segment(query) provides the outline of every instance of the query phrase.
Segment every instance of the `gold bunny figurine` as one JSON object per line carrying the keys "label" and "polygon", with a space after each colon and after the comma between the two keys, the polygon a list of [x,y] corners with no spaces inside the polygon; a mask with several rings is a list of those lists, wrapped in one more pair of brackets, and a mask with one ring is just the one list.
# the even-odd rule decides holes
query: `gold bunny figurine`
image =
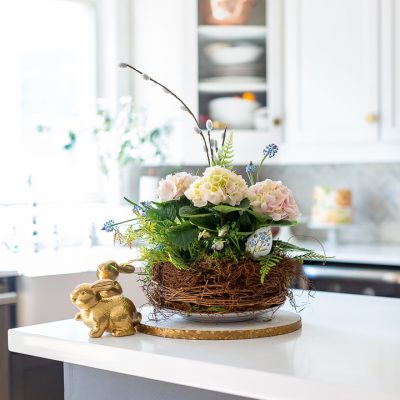
{"label": "gold bunny figurine", "polygon": [[82,320],[90,329],[89,336],[93,338],[101,337],[105,331],[110,332],[114,336],[123,336],[134,335],[136,331],[135,327],[141,322],[141,315],[136,309],[132,301],[121,295],[114,295],[110,297],[103,298],[100,293],[118,291],[115,285],[116,282],[110,279],[102,279],[91,284],[85,283],[79,285],[70,293],[71,302],[80,310],[75,316],[75,320]]}
{"label": "gold bunny figurine", "polygon": [[125,273],[132,273],[135,271],[135,267],[129,264],[123,263],[125,264],[119,264],[116,262],[111,260],[102,263],[98,266],[96,274],[99,280],[110,279],[114,281],[113,288],[107,291],[103,291],[100,293],[103,298],[109,297],[122,294],[122,288],[118,282],[116,281],[118,277],[120,272]]}

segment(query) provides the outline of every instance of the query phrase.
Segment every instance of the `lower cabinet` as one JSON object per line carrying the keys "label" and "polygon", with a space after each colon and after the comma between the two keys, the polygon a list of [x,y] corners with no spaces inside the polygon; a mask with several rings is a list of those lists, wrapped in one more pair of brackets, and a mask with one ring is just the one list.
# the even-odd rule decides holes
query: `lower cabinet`
{"label": "lower cabinet", "polygon": [[15,353],[10,353],[10,362],[11,400],[64,400],[64,395],[63,366],[62,362],[39,358]]}

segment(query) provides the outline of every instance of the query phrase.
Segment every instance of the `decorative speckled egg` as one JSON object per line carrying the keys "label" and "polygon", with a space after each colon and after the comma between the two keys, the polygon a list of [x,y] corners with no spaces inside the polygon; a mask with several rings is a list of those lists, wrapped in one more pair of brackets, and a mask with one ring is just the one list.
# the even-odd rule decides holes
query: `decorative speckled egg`
{"label": "decorative speckled egg", "polygon": [[253,258],[257,259],[264,256],[268,255],[271,251],[273,240],[271,229],[270,227],[263,227],[256,230],[253,234],[248,237],[246,244],[246,251],[252,254]]}

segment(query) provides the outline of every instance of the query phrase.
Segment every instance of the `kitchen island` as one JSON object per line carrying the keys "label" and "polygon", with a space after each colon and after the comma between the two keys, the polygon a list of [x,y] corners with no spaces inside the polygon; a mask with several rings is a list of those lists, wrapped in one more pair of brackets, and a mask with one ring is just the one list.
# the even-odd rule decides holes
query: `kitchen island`
{"label": "kitchen island", "polygon": [[[68,320],[9,330],[9,350],[64,362],[66,400],[91,399],[101,400],[110,398],[127,399],[229,399],[246,398],[272,400],[276,399],[311,400],[315,399],[334,400],[342,399],[385,400],[400,398],[400,299],[396,299],[316,292],[310,298],[307,292],[295,291],[296,301],[300,307],[305,307],[301,312],[303,326],[301,330],[287,335],[259,339],[224,341],[198,341],[160,338],[139,333],[132,337],[115,338],[108,336],[98,339],[89,339],[87,328],[80,322]],[[284,309],[290,309],[290,304],[285,304]]]}

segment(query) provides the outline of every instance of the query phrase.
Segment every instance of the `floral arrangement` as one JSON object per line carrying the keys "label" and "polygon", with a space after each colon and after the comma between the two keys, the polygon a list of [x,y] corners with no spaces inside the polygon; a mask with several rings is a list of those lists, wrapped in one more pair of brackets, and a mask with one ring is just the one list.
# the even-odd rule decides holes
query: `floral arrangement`
{"label": "floral arrangement", "polygon": [[138,239],[145,240],[146,245],[140,248],[140,261],[145,263],[144,286],[150,301],[156,307],[192,312],[221,313],[242,310],[253,311],[282,304],[290,293],[289,287],[292,279],[301,276],[301,265],[304,260],[326,258],[310,250],[272,238],[271,226],[294,225],[300,213],[292,192],[281,182],[262,178],[262,168],[266,160],[275,156],[279,148],[273,143],[265,147],[260,161],[257,166],[251,162],[246,167],[247,181],[234,171],[233,133],[228,134],[225,128],[218,141],[212,121],[208,120],[203,131],[196,118],[179,97],[147,75],[126,64],[122,64],[142,74],[143,78],[154,82],[181,102],[182,109],[190,114],[196,123],[195,132],[201,136],[208,163],[208,167],[202,173],[194,174],[180,172],[169,175],[159,182],[157,201],[137,203],[125,198],[133,207],[133,218],[120,223],[106,222],[103,229],[114,233],[115,241],[131,245]]}

